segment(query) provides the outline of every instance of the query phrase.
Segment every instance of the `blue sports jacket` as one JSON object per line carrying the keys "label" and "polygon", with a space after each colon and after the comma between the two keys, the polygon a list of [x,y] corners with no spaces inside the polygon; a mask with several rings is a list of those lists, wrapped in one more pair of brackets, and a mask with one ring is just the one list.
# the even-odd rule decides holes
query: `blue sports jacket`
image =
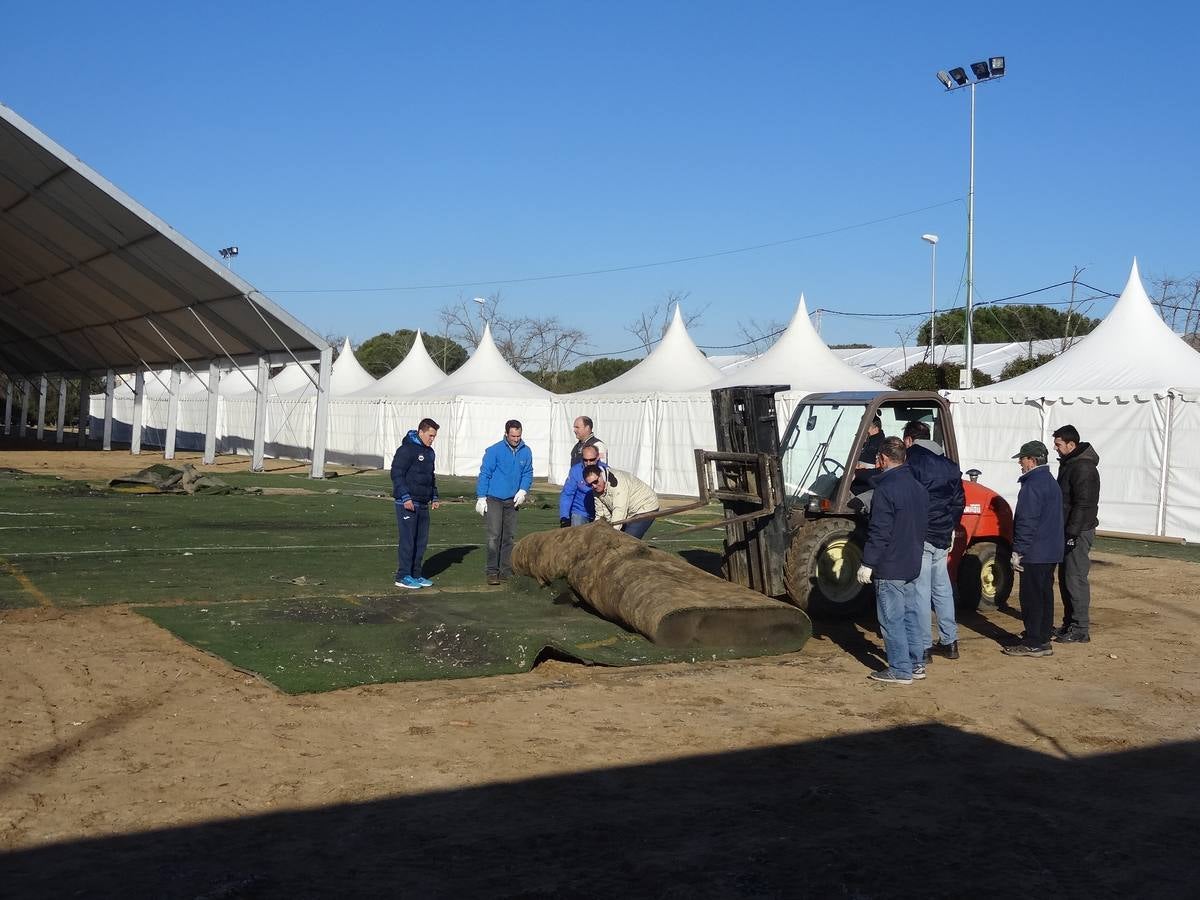
{"label": "blue sports jacket", "polygon": [[1063,505],[1061,489],[1047,465],[1040,465],[1019,477],[1020,488],[1014,518],[1013,551],[1021,556],[1023,563],[1059,563],[1063,560],[1064,543]]}
{"label": "blue sports jacket", "polygon": [[438,499],[435,472],[435,454],[433,448],[424,446],[415,429],[409,431],[401,445],[396,451],[391,466],[391,477],[393,485],[393,498],[402,503],[409,500],[420,503],[429,503]]}
{"label": "blue sports jacket", "polygon": [[477,497],[493,497],[500,500],[512,499],[518,490],[528,491],[532,485],[533,475],[532,451],[522,440],[515,449],[503,439],[485,450],[477,483]]}
{"label": "blue sports jacket", "polygon": [[[560,518],[569,518],[573,513],[585,515],[593,520],[595,516],[595,500],[592,488],[585,483],[582,472],[584,465],[581,461],[572,465],[560,494],[559,509]],[[599,467],[603,470],[607,470],[607,465],[603,462],[598,462]]]}
{"label": "blue sports jacket", "polygon": [[920,574],[924,538],[928,523],[928,494],[916,479],[908,465],[901,465],[887,470],[875,476],[867,539],[863,552],[862,563],[873,569],[874,578],[882,580],[912,581]]}

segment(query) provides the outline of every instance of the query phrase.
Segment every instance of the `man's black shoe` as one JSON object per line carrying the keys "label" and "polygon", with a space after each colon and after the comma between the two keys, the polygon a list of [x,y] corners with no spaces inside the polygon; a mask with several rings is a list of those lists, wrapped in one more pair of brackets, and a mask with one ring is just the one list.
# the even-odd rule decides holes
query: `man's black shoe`
{"label": "man's black shoe", "polygon": [[940,643],[934,645],[931,649],[933,654],[941,656],[948,659],[959,659],[958,641],[954,641],[948,644]]}
{"label": "man's black shoe", "polygon": [[924,664],[929,665],[932,661],[933,652],[932,648],[926,648],[923,655],[923,660]]}
{"label": "man's black shoe", "polygon": [[1085,632],[1072,629],[1054,636],[1053,641],[1060,643],[1090,643],[1090,636]]}
{"label": "man's black shoe", "polygon": [[1072,628],[1068,623],[1052,630],[1052,639],[1056,639],[1070,632]]}

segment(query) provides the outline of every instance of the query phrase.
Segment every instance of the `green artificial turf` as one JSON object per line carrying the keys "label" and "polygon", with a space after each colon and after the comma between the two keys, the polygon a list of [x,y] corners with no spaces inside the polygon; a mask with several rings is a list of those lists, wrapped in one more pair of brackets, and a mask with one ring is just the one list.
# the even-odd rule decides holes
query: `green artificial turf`
{"label": "green artificial turf", "polygon": [[471,677],[525,672],[546,657],[617,666],[744,657],[798,651],[801,646],[764,648],[711,647],[676,649],[659,647],[574,603],[565,587],[540,588],[531,579],[517,578],[499,588],[460,592],[435,589],[398,595],[143,607],[134,610],[192,644],[258,674],[288,693],[318,692],[370,683]]}

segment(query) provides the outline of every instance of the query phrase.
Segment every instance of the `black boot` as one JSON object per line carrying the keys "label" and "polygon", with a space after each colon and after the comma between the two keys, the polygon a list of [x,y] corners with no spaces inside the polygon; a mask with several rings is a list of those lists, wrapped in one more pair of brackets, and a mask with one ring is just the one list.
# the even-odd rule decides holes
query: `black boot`
{"label": "black boot", "polygon": [[938,643],[932,649],[933,653],[948,659],[959,659],[958,641],[954,641],[948,644]]}

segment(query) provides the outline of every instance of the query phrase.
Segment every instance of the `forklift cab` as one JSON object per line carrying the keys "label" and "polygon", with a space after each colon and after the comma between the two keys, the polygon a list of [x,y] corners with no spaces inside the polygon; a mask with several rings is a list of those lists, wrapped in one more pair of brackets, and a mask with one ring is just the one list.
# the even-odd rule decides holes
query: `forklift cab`
{"label": "forklift cab", "polygon": [[791,417],[781,443],[780,454],[785,501],[791,513],[815,515],[854,515],[858,504],[851,505],[856,493],[869,489],[869,476],[874,472],[876,461],[872,452],[864,453],[872,423],[878,415],[883,436],[900,436],[908,422],[919,421],[928,425],[932,440],[941,445],[947,456],[957,460],[957,449],[948,401],[935,392],[903,392],[881,390],[877,392],[835,392],[810,395],[804,398]]}

